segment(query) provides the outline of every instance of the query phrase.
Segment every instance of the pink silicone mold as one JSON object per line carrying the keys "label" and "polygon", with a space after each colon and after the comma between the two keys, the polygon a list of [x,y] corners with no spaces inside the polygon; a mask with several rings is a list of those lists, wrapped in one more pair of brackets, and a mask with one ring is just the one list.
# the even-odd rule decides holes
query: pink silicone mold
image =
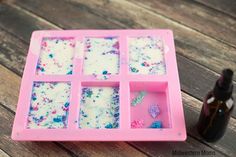
{"label": "pink silicone mold", "polygon": [[[181,97],[173,35],[172,30],[64,30],[62,31],[37,31],[33,32],[30,45],[22,81],[16,114],[13,127],[12,136],[12,140],[29,141],[182,141],[186,139],[186,133],[183,109]],[[152,128],[153,124],[158,121],[157,128]]]}

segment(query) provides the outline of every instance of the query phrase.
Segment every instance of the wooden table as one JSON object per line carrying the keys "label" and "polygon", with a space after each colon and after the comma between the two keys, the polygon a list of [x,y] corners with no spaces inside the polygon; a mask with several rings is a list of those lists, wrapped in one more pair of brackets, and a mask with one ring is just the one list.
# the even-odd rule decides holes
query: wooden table
{"label": "wooden table", "polygon": [[[206,143],[196,132],[195,125],[197,121],[204,96],[208,90],[212,88],[221,71],[225,67],[230,67],[236,72],[236,0],[194,0],[190,1],[158,0],[132,0],[128,1],[122,0],[73,0],[69,1],[63,0],[42,0],[38,1],[28,0],[3,0],[0,4],[0,156],[78,156],[125,156],[129,157],[138,156],[172,156],[175,151],[189,153],[193,156],[204,151],[212,154],[212,156],[236,156],[236,109],[234,110],[225,136],[218,143]],[[186,142],[74,142],[13,142],[10,137],[18,96],[21,78],[24,66],[31,33],[33,30],[44,29],[85,29],[114,29],[137,28],[168,28],[174,31],[178,65],[181,83],[182,94],[188,135]],[[236,74],[233,80],[236,81]],[[235,89],[234,96],[236,95]]]}

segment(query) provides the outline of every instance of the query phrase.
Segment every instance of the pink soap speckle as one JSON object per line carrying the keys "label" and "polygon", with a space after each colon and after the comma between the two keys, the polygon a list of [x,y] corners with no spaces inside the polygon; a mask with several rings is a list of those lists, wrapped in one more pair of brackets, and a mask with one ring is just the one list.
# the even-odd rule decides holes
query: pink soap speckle
{"label": "pink soap speckle", "polygon": [[131,128],[143,128],[144,124],[144,121],[142,120],[135,120],[131,122]]}

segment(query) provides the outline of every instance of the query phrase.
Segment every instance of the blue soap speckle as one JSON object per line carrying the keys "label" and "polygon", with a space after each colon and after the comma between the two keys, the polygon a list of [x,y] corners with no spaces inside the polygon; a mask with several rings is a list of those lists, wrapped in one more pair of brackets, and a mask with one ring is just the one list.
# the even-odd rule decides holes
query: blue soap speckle
{"label": "blue soap speckle", "polygon": [[72,74],[72,70],[67,73],[68,74]]}
{"label": "blue soap speckle", "polygon": [[113,40],[115,38],[113,37],[105,37],[105,39]]}
{"label": "blue soap speckle", "polygon": [[112,124],[110,123],[106,125],[105,128],[109,128],[107,129],[112,128],[113,128]]}
{"label": "blue soap speckle", "polygon": [[151,124],[150,128],[162,128],[162,122],[160,121],[155,121]]}
{"label": "blue soap speckle", "polygon": [[53,118],[53,121],[56,122],[62,122],[62,119],[60,118]]}
{"label": "blue soap speckle", "polygon": [[70,106],[69,105],[69,102],[67,102],[63,105],[66,107]]}
{"label": "blue soap speckle", "polygon": [[33,110],[34,109],[31,105],[30,108],[30,110]]}
{"label": "blue soap speckle", "polygon": [[49,54],[49,57],[52,58],[53,58],[53,54]]}
{"label": "blue soap speckle", "polygon": [[103,75],[107,74],[109,72],[105,70],[103,71]]}
{"label": "blue soap speckle", "polygon": [[119,113],[117,113],[113,115],[115,116],[113,117],[118,117],[119,115]]}
{"label": "blue soap speckle", "polygon": [[84,117],[89,117],[85,114],[81,115]]}
{"label": "blue soap speckle", "polygon": [[[67,116],[63,115],[62,117],[62,121],[66,121]],[[67,111],[67,113],[68,113],[68,112]]]}

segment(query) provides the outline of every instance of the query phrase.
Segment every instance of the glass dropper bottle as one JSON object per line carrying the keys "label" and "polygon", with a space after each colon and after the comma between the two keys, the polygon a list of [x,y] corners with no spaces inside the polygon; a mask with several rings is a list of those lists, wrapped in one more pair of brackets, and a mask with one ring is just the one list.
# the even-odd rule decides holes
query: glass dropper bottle
{"label": "glass dropper bottle", "polygon": [[234,107],[234,101],[232,96],[233,88],[232,77],[233,79],[233,71],[230,69],[224,69],[222,72],[221,76],[216,82],[214,89],[208,93],[203,103],[203,107],[202,108],[197,126],[198,131],[201,136],[208,142],[214,142],[221,138],[224,134],[228,124],[232,111]]}

